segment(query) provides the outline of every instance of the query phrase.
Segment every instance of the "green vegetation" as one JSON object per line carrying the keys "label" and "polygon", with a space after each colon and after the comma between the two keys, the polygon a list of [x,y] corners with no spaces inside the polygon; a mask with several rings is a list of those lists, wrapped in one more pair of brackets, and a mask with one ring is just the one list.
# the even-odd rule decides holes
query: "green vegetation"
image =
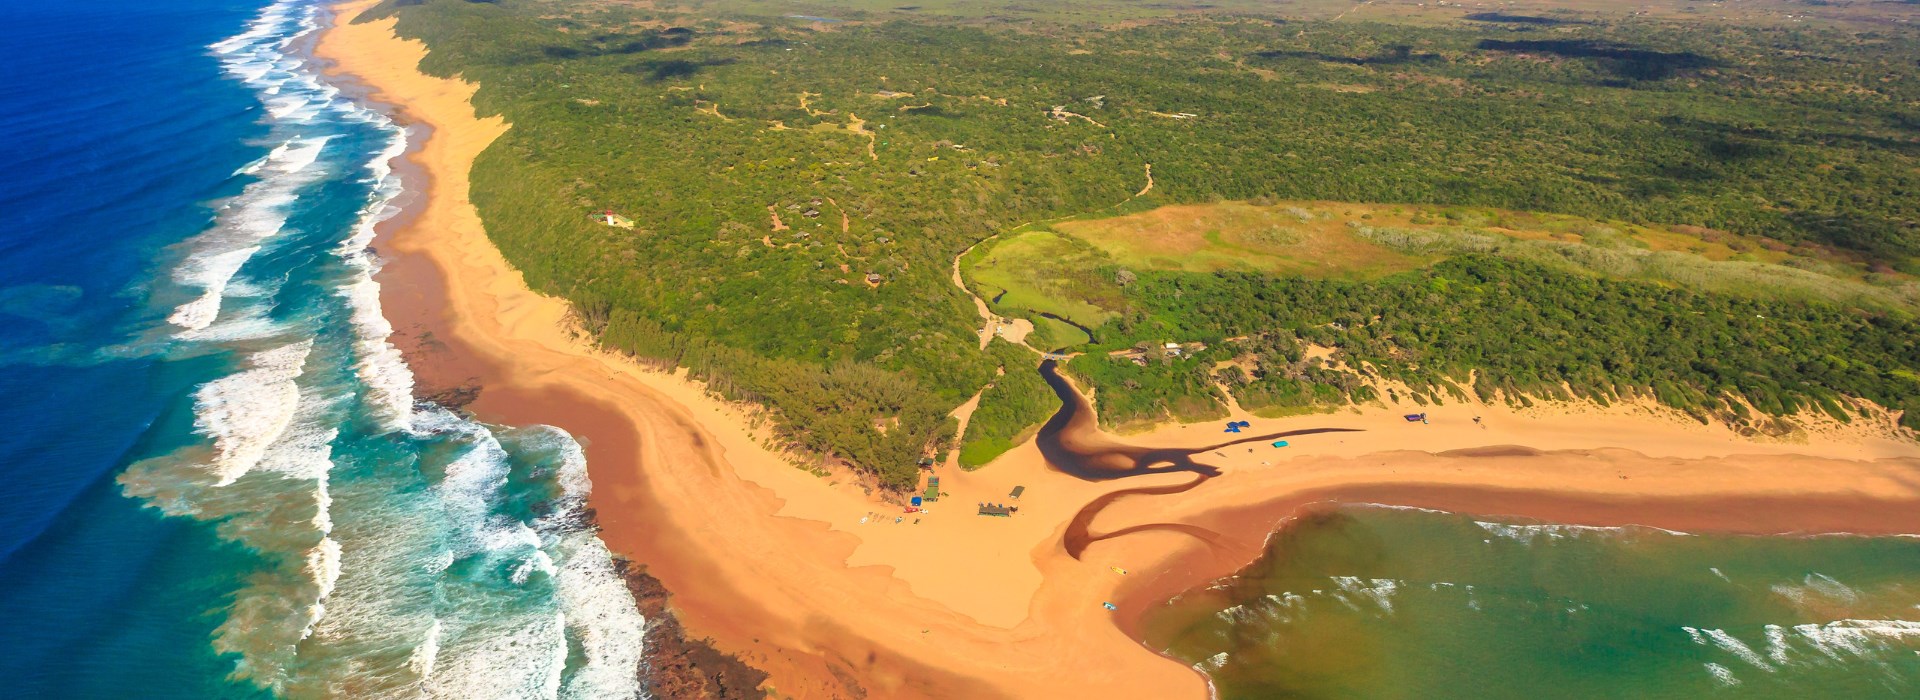
{"label": "green vegetation", "polygon": [[1303,344],[1287,334],[1269,332],[1231,343],[1231,348],[1240,363],[1215,371],[1215,376],[1233,395],[1242,408],[1267,418],[1321,411],[1344,404],[1348,401],[1363,402],[1376,400],[1375,389],[1354,372],[1328,367],[1324,357],[1311,356]]}
{"label": "green vegetation", "polygon": [[[1697,227],[1645,226],[1560,215],[1468,208],[1311,202],[1229,203],[1169,206],[1131,215],[1057,223],[1050,228],[1070,235],[1035,230],[1004,236],[963,259],[963,271],[972,279],[1002,281],[1019,289],[999,301],[1005,313],[1029,311],[1060,314],[1096,329],[1128,308],[1122,287],[1141,270],[1198,272],[1241,271],[1320,279],[1375,280],[1389,274],[1417,269],[1454,256],[1478,253],[1523,260],[1570,272],[1649,281],[1744,296],[1820,301],[1907,313],[1920,312],[1920,281],[1902,273],[1878,272],[1849,252],[1807,245],[1792,247],[1768,238],[1739,236]],[[981,292],[995,292],[993,284],[980,284]]]}
{"label": "green vegetation", "polygon": [[1365,278],[1415,268],[1429,260],[1397,253],[1378,244],[1352,235],[1337,211],[1311,205],[1259,206],[1242,202],[1226,202],[1221,204],[1169,206],[1126,216],[1061,222],[1052,228],[1095,245],[1123,268],[1204,272],[1236,270],[1317,277]]}
{"label": "green vegetation", "polygon": [[1078,239],[1035,230],[1000,238],[979,246],[962,261],[962,269],[977,295],[989,301],[990,309],[1033,317],[1037,327],[1050,320],[1038,313],[1047,313],[1088,328],[1098,327],[1114,315],[1116,310],[1125,304],[1111,277],[1101,277],[1101,252]]}
{"label": "green vegetation", "polygon": [[1102,425],[1123,432],[1128,432],[1170,419],[1186,422],[1222,418],[1227,415],[1222,396],[1209,371],[1211,355],[1171,358],[1140,365],[1099,354],[1087,354],[1075,358],[1064,367],[1085,387],[1092,387]]}
{"label": "green vegetation", "polygon": [[[1281,22],[1264,3],[1226,1],[1211,9],[1100,1],[1028,7],[972,0],[911,5],[712,0],[670,5],[572,0],[396,0],[400,32],[430,44],[425,70],[480,81],[476,107],[514,125],[475,165],[472,194],[494,240],[536,289],[571,299],[606,346],[693,369],[720,391],[771,406],[791,446],[870,469],[898,488],[917,479],[912,463],[951,441],[949,410],[994,379],[995,357],[978,351],[975,308],[950,282],[952,256],[989,236],[1033,222],[1259,197],[1550,212],[1629,226],[1692,226],[1774,244],[1811,267],[1796,301],[1744,292],[1784,267],[1752,268],[1752,280],[1714,287],[1722,272],[1661,253],[1665,247],[1475,243],[1473,222],[1437,239],[1377,216],[1342,234],[1348,262],[1318,260],[1281,224],[1246,235],[1205,235],[1193,254],[1159,253],[1067,220],[1053,225],[1055,262],[987,245],[973,285],[1059,316],[1094,329],[1094,341],[1049,322],[1036,340],[1104,348],[1224,328],[1213,306],[1227,290],[1254,295],[1230,309],[1241,334],[1308,333],[1308,320],[1353,313],[1358,300],[1439,294],[1426,323],[1461,321],[1509,340],[1520,308],[1612,318],[1641,303],[1712,315],[1755,304],[1810,325],[1767,340],[1840,358],[1757,381],[1660,356],[1674,331],[1635,322],[1601,333],[1577,325],[1555,342],[1508,359],[1430,327],[1393,325],[1394,335],[1321,338],[1356,359],[1421,354],[1432,364],[1393,371],[1419,383],[1482,361],[1496,385],[1547,391],[1555,375],[1604,396],[1597,371],[1707,411],[1717,391],[1737,390],[1765,411],[1851,394],[1905,407],[1916,392],[1885,373],[1920,367],[1885,337],[1906,322],[1885,307],[1912,302],[1892,287],[1920,268],[1920,147],[1911,105],[1920,104],[1919,30],[1896,23],[1671,20],[1689,8],[1664,4],[1656,17],[1585,15],[1568,24],[1465,20],[1456,9],[1408,9],[1409,22],[1324,21],[1352,3],[1309,3]],[[1206,415],[1215,383],[1202,362],[1100,367],[1093,355],[1073,363],[1124,416]],[[1463,283],[1433,292],[1406,285],[1453,284],[1464,266],[1505,270],[1508,285],[1572,304],[1574,291],[1629,290],[1578,306],[1479,308]],[[1321,398],[1325,379],[1301,373],[1292,389],[1265,378],[1237,391],[1277,409]],[[609,208],[633,220],[633,230],[595,224],[586,214]],[[1857,18],[1884,9],[1788,7]],[[1634,279],[1702,286],[1714,295],[1691,294]],[[1831,294],[1827,279],[1852,280],[1860,293]],[[1120,397],[1130,379],[1149,396]],[[1150,162],[1155,186],[1138,198]]]}
{"label": "green vegetation", "polygon": [[965,469],[977,468],[1029,438],[1038,426],[1059,407],[1058,400],[1035,368],[1039,359],[1031,352],[1000,339],[994,339],[988,351],[1004,370],[983,393],[979,409],[972,414],[960,445],[959,462]]}
{"label": "green vegetation", "polygon": [[[1227,337],[1250,335],[1268,347],[1249,351],[1261,364],[1249,382],[1234,382],[1236,397],[1252,406],[1311,406],[1327,402],[1326,385],[1361,401],[1374,398],[1361,380],[1376,377],[1407,384],[1423,404],[1473,392],[1481,399],[1580,398],[1605,402],[1625,396],[1646,396],[1705,420],[1773,427],[1764,417],[1818,409],[1845,421],[1855,412],[1845,397],[1863,398],[1905,413],[1905,425],[1920,428],[1920,389],[1910,370],[1920,366],[1920,326],[1909,317],[1844,309],[1827,304],[1706,294],[1648,283],[1569,273],[1526,261],[1469,255],[1370,283],[1278,278],[1245,273],[1147,273],[1129,292],[1137,307],[1115,341],[1173,336],[1216,343]],[[1102,370],[1084,372],[1102,392],[1131,378],[1146,392],[1155,389],[1135,376],[1179,371],[1189,385],[1215,377],[1208,367],[1167,365],[1125,370],[1127,363],[1089,356]],[[1335,349],[1343,370],[1297,361],[1294,339]],[[1166,397],[1188,397],[1191,390],[1163,391]],[[1471,387],[1453,383],[1474,376]]]}

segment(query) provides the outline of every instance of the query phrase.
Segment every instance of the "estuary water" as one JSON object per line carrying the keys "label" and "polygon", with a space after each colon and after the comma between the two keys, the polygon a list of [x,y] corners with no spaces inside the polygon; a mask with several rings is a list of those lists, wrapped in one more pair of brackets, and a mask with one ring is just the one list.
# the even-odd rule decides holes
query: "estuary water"
{"label": "estuary water", "polygon": [[391,164],[406,148],[406,130],[326,80],[303,49],[328,18],[321,3],[211,0],[0,2],[0,334],[0,478],[0,685],[13,697],[186,698],[295,697],[635,697],[643,620],[583,507],[590,486],[580,445],[558,428],[490,426],[414,398],[412,374],[393,345],[380,305],[374,232],[403,190]]}
{"label": "estuary water", "polygon": [[1920,539],[1897,537],[1765,537],[1697,535],[1647,528],[1595,528],[1521,522],[1402,508],[1348,506],[1316,508],[1270,538],[1267,555],[1238,576],[1181,597],[1146,619],[1147,642],[1209,675],[1221,698],[1909,698],[1920,696]]}

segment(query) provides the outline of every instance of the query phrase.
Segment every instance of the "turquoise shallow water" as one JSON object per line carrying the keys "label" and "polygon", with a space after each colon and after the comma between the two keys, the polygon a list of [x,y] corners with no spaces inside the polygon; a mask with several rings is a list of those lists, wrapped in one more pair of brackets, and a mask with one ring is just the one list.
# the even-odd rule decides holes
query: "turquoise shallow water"
{"label": "turquoise shallow water", "polygon": [[1427,511],[1356,506],[1314,513],[1272,537],[1267,556],[1237,578],[1186,596],[1148,618],[1149,642],[1209,674],[1222,698],[1699,698],[1912,698],[1920,690],[1920,539],[1831,536],[1799,538],[1690,535],[1648,528],[1590,528],[1522,523]]}
{"label": "turquoise shallow water", "polygon": [[[410,372],[386,340],[367,237],[399,186],[385,165],[399,148],[399,130],[315,77],[298,44],[321,20],[311,2],[84,0],[0,5],[0,325],[0,617],[0,696],[73,698],[432,697],[632,697],[642,623],[580,508],[589,486],[578,444],[557,429],[486,426],[412,399]],[[1920,541],[1894,538],[1740,538],[1526,526],[1445,514],[1349,507],[1276,536],[1273,556],[1236,584],[1185,599],[1152,621],[1160,644],[1211,674],[1224,697],[1917,697],[1920,690]]]}
{"label": "turquoise shallow water", "polygon": [[403,186],[389,168],[404,146],[404,131],[323,80],[301,51],[325,17],[318,2],[94,1],[0,6],[0,209],[0,394],[0,416],[11,428],[0,440],[0,649],[0,685],[8,696],[111,698],[319,697],[633,697],[643,622],[583,510],[589,485],[579,444],[557,428],[486,426],[413,398],[411,372],[393,346],[379,304],[373,230]]}

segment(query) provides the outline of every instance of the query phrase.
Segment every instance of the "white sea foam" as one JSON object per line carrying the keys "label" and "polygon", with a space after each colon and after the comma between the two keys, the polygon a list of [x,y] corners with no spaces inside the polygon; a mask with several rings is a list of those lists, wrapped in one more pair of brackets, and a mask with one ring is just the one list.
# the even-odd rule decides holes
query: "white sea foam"
{"label": "white sea foam", "polygon": [[378,120],[390,133],[386,146],[369,164],[373,188],[370,202],[363,209],[351,235],[335,250],[355,271],[354,281],[342,287],[340,294],[348,300],[356,333],[357,372],[367,389],[368,403],[375,408],[383,424],[392,430],[405,430],[411,427],[414,376],[391,341],[393,328],[382,312],[379,298],[380,286],[372,279],[379,265],[367,248],[374,236],[377,225],[398,212],[390,203],[399,193],[399,180],[393,177],[392,161],[405,152],[406,132],[376,113]]}
{"label": "white sea foam", "polygon": [[526,430],[536,431],[549,442],[555,445],[556,459],[553,478],[561,489],[564,498],[582,504],[591,493],[591,484],[585,455],[582,446],[561,429],[550,426],[532,426]]}
{"label": "white sea foam", "polygon": [[177,284],[199,291],[193,299],[177,306],[167,320],[174,325],[190,331],[205,329],[217,319],[232,280],[263,246],[264,242],[282,233],[293,205],[299,200],[298,190],[313,183],[319,175],[306,171],[331,137],[288,140],[267,156],[260,169],[273,171],[250,185],[219,209],[213,227],[183,244],[190,250],[172,275]]}
{"label": "white sea foam", "polygon": [[1195,664],[1193,668],[1198,671],[1205,673],[1216,671],[1223,667],[1229,659],[1229,654],[1226,652],[1219,652]]}
{"label": "white sea foam", "polygon": [[1779,666],[1786,666],[1790,660],[1788,652],[1788,643],[1784,629],[1778,625],[1769,625],[1764,626],[1764,633],[1767,639],[1768,656],[1773,663]]}
{"label": "white sea foam", "polygon": [[350,317],[356,333],[355,349],[358,356],[355,369],[366,390],[366,403],[374,410],[384,426],[391,430],[404,430],[410,426],[413,413],[414,375],[406,365],[400,351],[389,341],[394,329],[381,311],[379,304],[380,286],[363,270],[355,281],[342,287],[338,294],[346,299],[351,309]]}
{"label": "white sea foam", "polygon": [[331,533],[333,529],[333,522],[331,517],[332,499],[329,487],[329,480],[324,476],[316,482],[314,491],[316,510],[312,523],[317,530],[323,533]]}
{"label": "white sea foam", "polygon": [[1850,604],[1858,601],[1861,595],[1858,591],[1827,575],[1815,572],[1806,575],[1799,585],[1780,584],[1769,587],[1771,591],[1787,599],[1797,606],[1804,606],[1810,603],[1827,604]]}
{"label": "white sea foam", "polygon": [[1717,647],[1739,658],[1750,665],[1766,671],[1772,672],[1776,669],[1745,643],[1721,629],[1705,629],[1700,632]]}
{"label": "white sea foam", "polygon": [[416,647],[409,660],[409,666],[423,684],[432,681],[436,661],[439,653],[440,637],[442,633],[442,623],[436,617],[433,621],[420,645]]}
{"label": "white sea foam", "polygon": [[1688,533],[1641,525],[1619,526],[1593,526],[1558,524],[1520,524],[1474,521],[1476,525],[1493,535],[1522,542],[1531,542],[1540,536],[1553,540],[1566,539],[1593,534],[1616,534],[1638,531],[1658,532],[1675,536],[1692,536]]}
{"label": "white sea foam", "polygon": [[1862,620],[1846,619],[1822,624],[1804,624],[1793,627],[1797,639],[1829,659],[1840,660],[1844,657],[1862,657],[1890,650],[1895,644],[1912,645],[1920,642],[1920,622],[1901,620]]}
{"label": "white sea foam", "polygon": [[[332,445],[339,435],[333,415],[338,403],[331,387],[317,385],[300,388],[288,425],[272,441],[253,468],[262,471],[274,472],[294,479],[311,480],[324,485],[332,466]],[[290,379],[298,386],[297,375]],[[310,349],[312,341],[303,341]],[[318,517],[325,518],[324,508]]]}
{"label": "white sea foam", "polygon": [[601,541],[590,533],[574,533],[563,542],[565,562],[556,579],[562,608],[567,611],[567,623],[582,645],[586,663],[569,677],[562,696],[571,698],[597,698],[631,694],[643,650],[644,624],[627,584],[613,566],[612,555]]}
{"label": "white sea foam", "polygon": [[525,698],[554,699],[559,697],[567,651],[564,613],[520,619],[518,624],[504,628],[491,625],[443,642],[436,664],[438,671],[421,686],[429,697],[466,699],[479,698]]}
{"label": "white sea foam", "polygon": [[1356,601],[1367,600],[1387,614],[1394,612],[1392,597],[1399,587],[1399,582],[1391,579],[1365,579],[1349,576],[1335,576],[1330,578],[1336,583],[1339,592],[1335,593],[1334,597],[1356,610],[1360,609]]}
{"label": "white sea foam", "polygon": [[217,317],[226,286],[233,276],[260,248],[255,245],[236,249],[214,252],[188,259],[176,273],[176,279],[185,284],[199,287],[202,291],[200,295],[176,308],[168,320],[175,325],[192,330],[205,329]]}
{"label": "white sea foam", "polygon": [[[281,233],[286,223],[287,211],[298,198],[297,192],[325,175],[324,168],[315,167],[333,135],[304,137],[277,130],[285,139],[264,157],[244,166],[236,173],[260,177],[225,205],[210,230],[186,243],[190,251],[173,276],[180,285],[196,292],[191,300],[176,306],[168,322],[190,332],[205,329],[218,318],[229,284],[265,241]],[[262,92],[267,112],[274,122],[297,121],[297,113],[337,104],[337,89],[320,82],[315,76],[298,71],[302,61],[287,56],[281,49],[292,39],[290,23],[298,16],[301,27],[310,27],[313,7],[289,2],[262,13],[241,34],[209,46],[229,75]]]}
{"label": "white sea foam", "polygon": [[286,431],[298,406],[299,388],[295,382],[312,347],[311,341],[302,341],[253,354],[248,361],[249,369],[205,383],[195,394],[195,425],[197,431],[213,439],[214,454],[208,468],[217,478],[217,486],[230,484],[254,468],[266,454],[269,447]]}
{"label": "white sea foam", "polygon": [[1800,662],[1841,663],[1857,659],[1867,659],[1882,663],[1886,655],[1901,650],[1920,651],[1920,622],[1901,620],[1867,620],[1846,619],[1820,624],[1801,624],[1789,628],[1778,625],[1763,626],[1765,639],[1764,656],[1725,630],[1682,627],[1694,643],[1719,649],[1756,668],[1771,672]]}
{"label": "white sea foam", "polygon": [[310,168],[317,162],[327,143],[334,139],[332,135],[313,138],[297,139],[286,150],[279,152],[278,157],[270,157],[267,164],[268,169],[285,173],[300,173]]}
{"label": "white sea foam", "polygon": [[1719,683],[1726,687],[1730,687],[1739,685],[1741,681],[1733,675],[1732,671],[1726,667],[1717,663],[1709,662],[1702,665]]}
{"label": "white sea foam", "polygon": [[[391,162],[406,149],[405,132],[384,115],[344,99],[286,47],[314,27],[317,2],[286,0],[262,12],[242,34],[208,47],[230,76],[257,91],[274,136],[273,150],[235,173],[251,180],[219,210],[208,230],[188,241],[171,275],[185,301],[168,300],[174,337],[190,356],[226,350],[240,353],[240,370],[205,384],[194,394],[195,428],[208,442],[136,466],[122,480],[129,492],[175,513],[219,521],[221,535],[260,551],[271,564],[236,592],[214,646],[237,655],[236,674],[276,694],[309,695],[349,686],[361,697],[633,697],[645,626],[613,558],[583,517],[590,484],[581,447],[558,428],[523,429],[500,434],[439,408],[413,406],[413,375],[390,340],[394,330],[379,306],[378,258],[369,250],[378,224],[393,215],[401,184]],[[357,220],[313,274],[257,274],[248,264],[324,231],[289,231],[288,219],[321,182],[351,171],[345,160],[360,142],[351,124],[371,124],[388,138],[382,151],[361,162],[370,194]],[[527,499],[546,499],[545,517],[523,523]],[[345,318],[350,337],[318,325]],[[294,296],[320,284],[332,294]]]}
{"label": "white sea foam", "polygon": [[1428,508],[1404,505],[1373,503],[1354,503],[1346,505],[1350,507],[1367,508],[1433,514],[1452,515],[1452,512]]}
{"label": "white sea foam", "polygon": [[309,606],[309,617],[301,632],[300,638],[305,639],[311,636],[315,625],[325,616],[325,602],[332,593],[340,574],[340,545],[329,537],[323,537],[320,541],[309,553],[307,559],[307,569],[317,588],[315,599]]}

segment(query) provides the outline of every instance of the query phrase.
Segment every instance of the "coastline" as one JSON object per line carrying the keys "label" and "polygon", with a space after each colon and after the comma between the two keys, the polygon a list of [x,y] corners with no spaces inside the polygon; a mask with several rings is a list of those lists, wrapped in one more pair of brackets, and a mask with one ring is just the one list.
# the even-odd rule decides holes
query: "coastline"
{"label": "coastline", "polygon": [[[501,119],[473,117],[471,84],[418,74],[422,45],[392,37],[392,20],[347,25],[371,0],[336,5],[337,19],[315,50],[430,135],[406,156],[424,186],[407,214],[389,221],[381,233],[383,301],[424,388],[492,423],[558,425],[585,444],[603,540],[674,592],[667,605],[689,633],[769,674],[768,686],[790,697],[1072,697],[1206,697],[1207,683],[1196,671],[1163,659],[1129,635],[1144,605],[1243,568],[1281,521],[1310,502],[1359,499],[1407,505],[1456,504],[1463,511],[1591,525],[1624,524],[1737,531],[1826,530],[1920,532],[1920,457],[1913,444],[1871,439],[1762,444],[1657,417],[1541,411],[1492,413],[1488,428],[1474,428],[1442,406],[1432,426],[1409,426],[1386,409],[1257,421],[1259,431],[1332,425],[1366,428],[1358,437],[1303,439],[1282,458],[1270,448],[1219,460],[1227,473],[1176,499],[1122,498],[1097,518],[1100,532],[1142,523],[1189,523],[1220,533],[1225,545],[1210,549],[1179,533],[1147,532],[1093,545],[1082,562],[1060,549],[1060,531],[1081,505],[1112,491],[1185,482],[1181,474],[1088,483],[1049,469],[1030,440],[977,472],[941,471],[944,490],[955,495],[911,523],[892,524],[899,510],[871,497],[852,478],[812,476],[763,446],[752,416],[706,395],[697,384],[601,352],[568,332],[566,304],[530,291],[487,238],[466,193],[472,159],[510,128]],[[1202,447],[1220,439],[1215,425],[1163,426],[1124,443]],[[1016,484],[1028,488],[1018,518],[978,518],[964,510],[976,501],[1002,502]],[[1764,523],[1739,520],[1762,506]],[[1726,518],[1694,520],[1703,507]],[[1117,617],[1099,604],[1111,600],[1123,606]]]}

